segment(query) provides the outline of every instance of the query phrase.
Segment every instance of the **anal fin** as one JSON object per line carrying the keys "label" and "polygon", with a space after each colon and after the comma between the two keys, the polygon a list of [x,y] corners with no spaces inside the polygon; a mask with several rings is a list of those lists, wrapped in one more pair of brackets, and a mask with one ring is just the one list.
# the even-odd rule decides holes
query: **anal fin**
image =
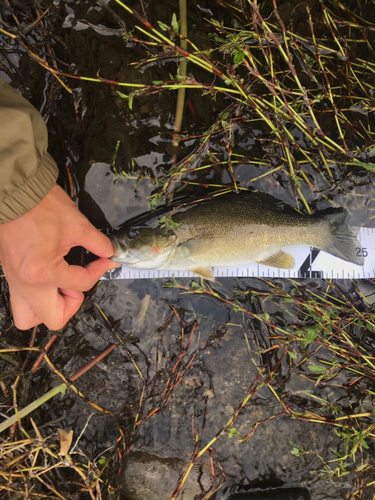
{"label": "anal fin", "polygon": [[190,271],[199,276],[206,279],[213,281],[215,281],[215,278],[213,272],[212,267],[206,266],[208,267],[201,267],[193,268],[189,269]]}
{"label": "anal fin", "polygon": [[284,269],[291,269],[295,267],[295,262],[293,256],[281,250],[269,257],[261,261],[258,261],[260,264],[273,267]]}

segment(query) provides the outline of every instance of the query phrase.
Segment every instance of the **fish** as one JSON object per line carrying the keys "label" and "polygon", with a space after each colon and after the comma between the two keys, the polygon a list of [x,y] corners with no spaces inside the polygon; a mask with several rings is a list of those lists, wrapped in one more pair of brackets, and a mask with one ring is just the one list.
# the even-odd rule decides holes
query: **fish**
{"label": "fish", "polygon": [[116,251],[111,260],[136,269],[149,269],[188,270],[201,277],[214,281],[213,267],[241,265],[253,262],[282,269],[293,269],[295,265],[294,258],[283,249],[293,246],[311,246],[357,265],[363,265],[364,261],[361,251],[361,245],[357,238],[359,228],[348,225],[348,213],[342,209],[333,213],[318,213],[314,215],[304,215],[292,209],[286,210],[276,203],[269,203],[268,199],[249,192],[243,192],[217,196],[207,200],[182,204],[178,206],[167,206],[156,216],[144,214],[138,223],[126,224],[109,235]]}

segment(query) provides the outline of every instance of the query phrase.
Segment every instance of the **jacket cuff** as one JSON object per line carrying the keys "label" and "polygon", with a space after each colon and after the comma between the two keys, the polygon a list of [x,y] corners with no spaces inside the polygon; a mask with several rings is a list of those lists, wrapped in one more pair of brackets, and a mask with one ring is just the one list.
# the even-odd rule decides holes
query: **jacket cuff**
{"label": "jacket cuff", "polygon": [[36,206],[50,191],[56,182],[58,175],[58,168],[55,162],[49,153],[45,153],[35,173],[30,176],[23,184],[9,194],[0,204],[0,224],[6,223],[12,221],[28,212]]}

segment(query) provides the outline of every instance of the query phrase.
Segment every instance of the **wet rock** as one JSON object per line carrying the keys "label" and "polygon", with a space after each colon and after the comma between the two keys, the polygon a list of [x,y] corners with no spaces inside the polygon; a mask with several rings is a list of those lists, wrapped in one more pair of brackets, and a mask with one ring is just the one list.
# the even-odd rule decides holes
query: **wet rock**
{"label": "wet rock", "polygon": [[[171,497],[177,485],[179,479],[186,470],[188,465],[185,461],[178,458],[166,458],[145,452],[139,451],[135,451],[129,453],[124,460],[122,471],[120,478],[120,490],[124,500],[164,500]],[[211,485],[210,474],[202,465],[195,465],[184,484],[179,497],[185,500],[194,500],[196,496],[209,491]]]}

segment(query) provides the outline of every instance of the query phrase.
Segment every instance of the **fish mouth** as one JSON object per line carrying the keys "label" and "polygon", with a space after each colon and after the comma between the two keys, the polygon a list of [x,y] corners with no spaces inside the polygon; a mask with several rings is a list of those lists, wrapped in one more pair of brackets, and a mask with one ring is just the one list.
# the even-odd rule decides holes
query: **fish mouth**
{"label": "fish mouth", "polygon": [[138,261],[130,263],[131,262],[117,261],[115,262],[120,262],[121,264],[130,268],[134,268],[135,267],[143,261]]}
{"label": "fish mouth", "polygon": [[119,260],[121,256],[124,252],[124,250],[121,245],[116,238],[109,236],[109,238],[113,246],[115,251],[113,255],[110,258],[112,261],[122,263],[123,265],[123,261]]}
{"label": "fish mouth", "polygon": [[142,263],[142,261],[140,260],[133,262],[128,262],[124,260],[121,258],[121,254],[118,254],[116,251],[115,254],[110,258],[112,261],[117,262],[125,266],[130,267],[130,268],[138,265]]}
{"label": "fish mouth", "polygon": [[135,267],[141,264],[143,260],[139,260],[131,262],[127,261],[123,258],[124,252],[120,246],[114,244],[115,248],[115,252],[111,258],[110,256],[110,260],[131,268]]}
{"label": "fish mouth", "polygon": [[132,268],[137,266],[142,263],[142,260],[139,260],[131,262],[126,261],[123,257],[127,252],[127,250],[117,239],[110,236],[110,239],[112,243],[115,250],[115,252],[110,258],[112,261],[117,262],[125,266]]}

